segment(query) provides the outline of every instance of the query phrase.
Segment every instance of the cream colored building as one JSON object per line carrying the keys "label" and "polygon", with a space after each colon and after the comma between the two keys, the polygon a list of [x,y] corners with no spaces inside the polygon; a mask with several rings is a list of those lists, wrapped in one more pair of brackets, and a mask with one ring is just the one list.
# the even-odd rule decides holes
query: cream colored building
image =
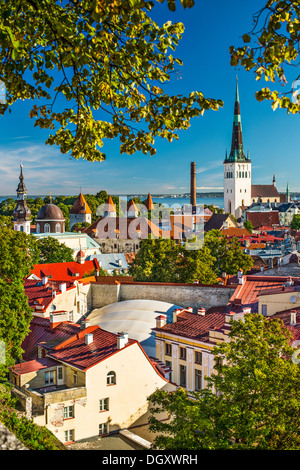
{"label": "cream colored building", "polygon": [[300,308],[300,286],[295,286],[292,279],[290,279],[280,287],[275,289],[263,290],[258,294],[258,312],[265,316],[271,316],[279,312],[294,309]]}
{"label": "cream colored building", "polygon": [[160,389],[171,391],[177,388],[159,373],[154,364],[146,354],[137,341],[129,339],[126,333],[118,335],[103,330],[97,326],[88,326],[63,340],[46,341],[39,344],[38,357],[32,360],[17,365],[11,370],[10,379],[19,390],[19,394],[23,392],[29,415],[31,410],[34,422],[51,430],[57,438],[66,444],[84,439],[111,434],[129,428],[144,438],[151,439],[148,429],[148,398],[155,390]]}
{"label": "cream colored building", "polygon": [[155,331],[156,335],[156,357],[167,365],[171,371],[169,379],[178,385],[190,391],[199,390],[207,387],[206,377],[210,377],[214,371],[214,356],[212,351],[216,344],[228,340],[227,334],[230,329],[229,321],[233,316],[226,316],[222,311],[206,314],[205,309],[200,309],[196,312],[186,309],[178,309],[174,311],[173,323],[166,324],[166,315],[158,315]]}

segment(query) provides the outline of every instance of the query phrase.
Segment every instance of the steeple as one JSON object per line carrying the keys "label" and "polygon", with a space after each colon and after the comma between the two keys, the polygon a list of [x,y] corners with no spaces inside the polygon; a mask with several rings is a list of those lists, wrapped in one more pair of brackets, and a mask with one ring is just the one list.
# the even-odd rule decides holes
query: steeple
{"label": "steeple", "polygon": [[286,202],[290,202],[291,199],[290,196],[289,186],[287,182],[286,193]]}
{"label": "steeple", "polygon": [[20,165],[20,170],[19,183],[16,191],[17,193],[16,206],[13,212],[14,230],[21,231],[28,233],[30,233],[30,228],[31,212],[27,204],[26,199],[27,192],[26,187],[24,183],[23,168],[22,161]]}
{"label": "steeple", "polygon": [[226,156],[224,163],[237,162],[243,162],[250,163],[249,152],[246,158],[243,146],[242,125],[241,121],[240,106],[239,94],[238,83],[238,79],[236,79],[236,89],[235,98],[234,113],[233,126],[232,137],[231,150],[229,156]]}

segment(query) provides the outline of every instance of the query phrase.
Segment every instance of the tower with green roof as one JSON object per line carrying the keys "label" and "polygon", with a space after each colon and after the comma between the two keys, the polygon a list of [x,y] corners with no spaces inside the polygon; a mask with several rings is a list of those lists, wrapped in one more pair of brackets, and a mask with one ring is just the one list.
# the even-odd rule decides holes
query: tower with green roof
{"label": "tower with green roof", "polygon": [[230,213],[236,217],[241,216],[241,207],[251,205],[251,161],[249,156],[249,152],[245,153],[243,143],[242,126],[241,119],[238,81],[236,81],[236,91],[234,109],[234,114],[232,136],[231,148],[229,156],[226,149],[226,152],[224,162],[224,209],[226,213]]}

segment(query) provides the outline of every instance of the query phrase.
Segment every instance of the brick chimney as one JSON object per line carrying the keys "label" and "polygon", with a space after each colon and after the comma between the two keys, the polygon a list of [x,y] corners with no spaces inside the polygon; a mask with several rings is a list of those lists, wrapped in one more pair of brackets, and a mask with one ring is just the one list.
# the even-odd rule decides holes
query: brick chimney
{"label": "brick chimney", "polygon": [[196,208],[196,166],[195,162],[191,162],[191,178],[190,197],[190,203],[192,206],[192,210],[195,206]]}

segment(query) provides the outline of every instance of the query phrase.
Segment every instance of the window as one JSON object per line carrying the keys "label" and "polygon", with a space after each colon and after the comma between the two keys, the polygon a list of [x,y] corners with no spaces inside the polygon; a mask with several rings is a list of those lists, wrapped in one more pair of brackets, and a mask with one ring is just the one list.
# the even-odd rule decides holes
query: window
{"label": "window", "polygon": [[75,434],[73,428],[72,430],[68,430],[64,432],[64,441],[67,442],[71,442],[75,440],[74,437]]}
{"label": "window", "polygon": [[198,351],[195,351],[195,363],[201,365],[202,365],[202,352]]}
{"label": "window", "polygon": [[47,371],[49,372],[45,372],[45,384],[54,384],[54,371]]}
{"label": "window", "polygon": [[165,354],[169,356],[173,355],[172,354],[172,345],[170,343],[166,343],[165,346]]}
{"label": "window", "polygon": [[44,227],[45,234],[46,233],[50,233],[50,226],[47,222]]}
{"label": "window", "polygon": [[60,233],[61,232],[61,228],[59,223],[57,223],[55,228],[56,232],[56,233]]}
{"label": "window", "polygon": [[265,305],[263,304],[261,308],[261,311],[262,315],[266,316],[267,314],[267,305]]}
{"label": "window", "polygon": [[38,222],[36,225],[36,233],[40,233],[40,225]]}
{"label": "window", "polygon": [[77,384],[78,382],[78,372],[75,370],[73,370],[73,384]]}
{"label": "window", "polygon": [[111,371],[107,374],[107,385],[117,384],[116,383],[116,376],[115,372]]}
{"label": "window", "polygon": [[180,359],[182,360],[186,360],[186,349],[181,347],[180,348]]}
{"label": "window", "polygon": [[62,380],[63,378],[63,369],[62,367],[58,367],[57,370],[57,374],[58,380]]}
{"label": "window", "polygon": [[99,400],[99,411],[101,412],[110,410],[109,409],[109,398],[107,398]]}
{"label": "window", "polygon": [[165,363],[167,367],[168,368],[170,369],[169,376],[169,380],[172,381],[172,362],[170,361],[165,361]]}
{"label": "window", "polygon": [[180,365],[180,386],[185,387],[186,387],[186,366],[182,365]]}
{"label": "window", "polygon": [[68,406],[64,407],[64,419],[67,419],[74,418],[74,406]]}
{"label": "window", "polygon": [[195,371],[195,390],[199,390],[202,389],[202,371],[197,369]]}
{"label": "window", "polygon": [[108,423],[103,423],[99,424],[99,435],[103,435],[108,434]]}

